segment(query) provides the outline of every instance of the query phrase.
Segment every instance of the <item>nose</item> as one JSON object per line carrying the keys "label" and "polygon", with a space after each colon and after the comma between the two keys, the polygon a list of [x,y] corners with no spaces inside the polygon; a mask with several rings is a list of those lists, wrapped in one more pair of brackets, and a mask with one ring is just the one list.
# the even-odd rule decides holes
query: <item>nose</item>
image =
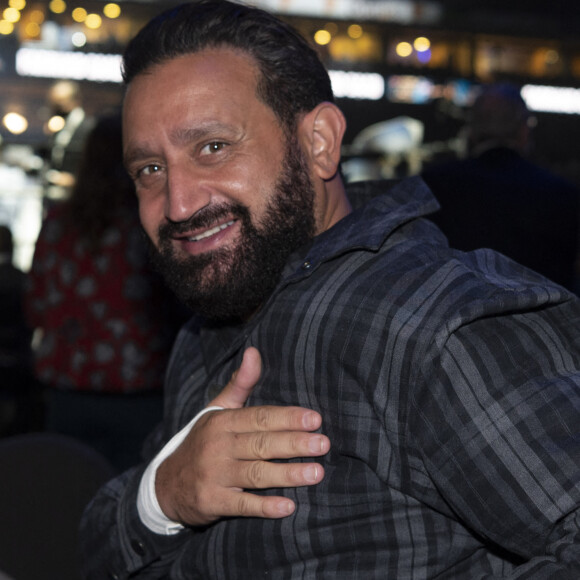
{"label": "nose", "polygon": [[211,197],[209,186],[190,168],[184,168],[173,166],[168,169],[168,173],[167,188],[165,200],[165,217],[169,220],[175,222],[182,222],[188,219],[201,209],[210,203]]}

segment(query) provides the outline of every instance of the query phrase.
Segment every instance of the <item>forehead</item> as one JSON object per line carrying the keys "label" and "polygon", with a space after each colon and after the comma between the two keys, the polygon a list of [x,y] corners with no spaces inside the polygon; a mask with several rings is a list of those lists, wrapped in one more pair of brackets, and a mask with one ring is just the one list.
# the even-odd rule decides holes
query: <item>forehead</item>
{"label": "forehead", "polygon": [[161,108],[168,105],[173,107],[179,99],[185,102],[204,102],[209,107],[213,102],[229,99],[233,105],[235,101],[245,102],[245,106],[251,106],[258,98],[256,93],[259,71],[254,59],[245,53],[225,48],[215,48],[177,57],[153,66],[133,79],[126,90],[124,112],[130,114],[133,108],[144,102],[147,107]]}

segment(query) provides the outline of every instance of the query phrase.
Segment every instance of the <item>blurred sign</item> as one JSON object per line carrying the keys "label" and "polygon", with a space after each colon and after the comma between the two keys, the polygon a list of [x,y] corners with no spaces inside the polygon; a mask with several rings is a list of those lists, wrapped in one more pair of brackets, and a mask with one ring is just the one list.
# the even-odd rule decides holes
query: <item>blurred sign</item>
{"label": "blurred sign", "polygon": [[442,11],[438,2],[430,1],[392,0],[265,0],[253,0],[245,2],[273,12],[318,17],[330,17],[347,20],[352,19],[360,21],[370,20],[408,24],[416,23],[427,24],[437,23],[441,18]]}
{"label": "blurred sign", "polygon": [[546,112],[568,114],[580,114],[580,89],[576,88],[565,87],[530,85],[526,85],[521,89],[521,94],[527,106],[531,111],[540,112]]}
{"label": "blurred sign", "polygon": [[88,53],[61,51],[29,48],[22,48],[17,51],[16,58],[16,72],[21,76],[27,76],[49,78],[62,78],[103,82],[121,82],[121,55],[110,54]]}

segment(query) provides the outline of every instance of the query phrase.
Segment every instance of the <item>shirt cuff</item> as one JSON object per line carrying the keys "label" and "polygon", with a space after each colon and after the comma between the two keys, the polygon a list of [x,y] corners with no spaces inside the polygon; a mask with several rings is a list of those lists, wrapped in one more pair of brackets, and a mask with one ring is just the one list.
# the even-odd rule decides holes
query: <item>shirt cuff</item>
{"label": "shirt cuff", "polygon": [[156,496],[155,487],[156,472],[160,464],[179,447],[192,428],[202,416],[211,411],[223,410],[223,407],[211,406],[201,411],[181,430],[171,439],[155,457],[144,472],[139,487],[137,499],[137,507],[140,518],[144,525],[152,531],[161,535],[173,535],[184,529],[183,525],[167,518],[161,509]]}

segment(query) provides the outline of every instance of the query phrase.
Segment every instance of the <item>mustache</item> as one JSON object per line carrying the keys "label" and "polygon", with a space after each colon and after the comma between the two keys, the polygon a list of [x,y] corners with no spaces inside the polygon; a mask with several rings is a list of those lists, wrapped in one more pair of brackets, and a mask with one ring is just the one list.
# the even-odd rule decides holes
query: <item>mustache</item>
{"label": "mustache", "polygon": [[168,240],[173,237],[184,234],[197,229],[207,228],[211,226],[217,221],[229,216],[244,220],[249,219],[249,210],[244,206],[240,204],[221,204],[203,208],[187,219],[182,221],[176,222],[169,220],[160,226],[158,232],[160,240]]}

